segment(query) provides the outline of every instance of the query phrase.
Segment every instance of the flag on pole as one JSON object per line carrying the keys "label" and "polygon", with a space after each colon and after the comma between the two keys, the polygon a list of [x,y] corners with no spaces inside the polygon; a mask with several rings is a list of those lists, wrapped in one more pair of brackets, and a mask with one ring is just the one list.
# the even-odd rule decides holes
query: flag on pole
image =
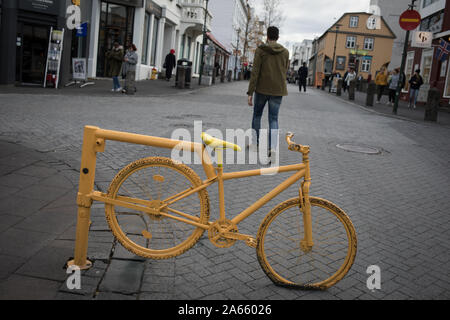
{"label": "flag on pole", "polygon": [[439,46],[437,48],[435,58],[441,61],[443,61],[447,59],[449,55],[450,51],[450,43],[442,39],[441,38]]}

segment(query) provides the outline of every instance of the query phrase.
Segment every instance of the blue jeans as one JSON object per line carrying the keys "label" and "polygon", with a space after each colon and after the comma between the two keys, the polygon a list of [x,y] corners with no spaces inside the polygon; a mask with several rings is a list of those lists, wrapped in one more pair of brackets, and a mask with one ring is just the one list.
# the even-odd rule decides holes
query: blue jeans
{"label": "blue jeans", "polygon": [[419,89],[416,89],[410,88],[410,96],[409,103],[410,105],[414,105],[415,106],[416,104],[419,92]]}
{"label": "blue jeans", "polygon": [[252,128],[256,134],[257,141],[257,145],[259,145],[260,139],[261,120],[266,103],[268,103],[269,107],[269,149],[276,149],[278,145],[278,135],[279,131],[278,122],[278,115],[282,100],[282,96],[271,96],[255,93],[254,100],[254,110],[252,124]]}
{"label": "blue jeans", "polygon": [[117,76],[112,77],[113,79],[113,85],[115,90],[120,88],[121,87],[119,79]]}

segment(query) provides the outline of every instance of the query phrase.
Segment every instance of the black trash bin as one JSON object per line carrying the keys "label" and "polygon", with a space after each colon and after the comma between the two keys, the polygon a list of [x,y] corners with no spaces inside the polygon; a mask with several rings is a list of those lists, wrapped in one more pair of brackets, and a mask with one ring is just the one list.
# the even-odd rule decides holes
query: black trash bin
{"label": "black trash bin", "polygon": [[190,88],[191,84],[192,72],[192,61],[183,58],[177,61],[177,69],[176,73],[175,86],[179,88],[179,71],[181,68],[184,69],[185,78],[184,81],[184,87],[186,88]]}

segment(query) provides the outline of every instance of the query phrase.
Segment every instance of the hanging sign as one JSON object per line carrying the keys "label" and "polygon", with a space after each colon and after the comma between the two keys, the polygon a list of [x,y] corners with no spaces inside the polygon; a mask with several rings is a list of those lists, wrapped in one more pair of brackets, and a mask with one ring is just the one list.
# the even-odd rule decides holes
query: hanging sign
{"label": "hanging sign", "polygon": [[432,46],[433,34],[432,32],[418,31],[413,33],[411,47],[426,48],[431,48]]}

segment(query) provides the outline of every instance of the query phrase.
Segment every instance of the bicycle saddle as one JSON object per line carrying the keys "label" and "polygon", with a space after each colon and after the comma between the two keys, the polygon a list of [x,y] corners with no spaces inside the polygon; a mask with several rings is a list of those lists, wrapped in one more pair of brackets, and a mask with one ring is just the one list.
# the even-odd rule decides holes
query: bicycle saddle
{"label": "bicycle saddle", "polygon": [[219,148],[225,149],[227,148],[232,149],[235,151],[241,151],[241,149],[238,145],[225,141],[216,138],[203,132],[201,135],[201,137],[204,143],[208,146],[214,149]]}

